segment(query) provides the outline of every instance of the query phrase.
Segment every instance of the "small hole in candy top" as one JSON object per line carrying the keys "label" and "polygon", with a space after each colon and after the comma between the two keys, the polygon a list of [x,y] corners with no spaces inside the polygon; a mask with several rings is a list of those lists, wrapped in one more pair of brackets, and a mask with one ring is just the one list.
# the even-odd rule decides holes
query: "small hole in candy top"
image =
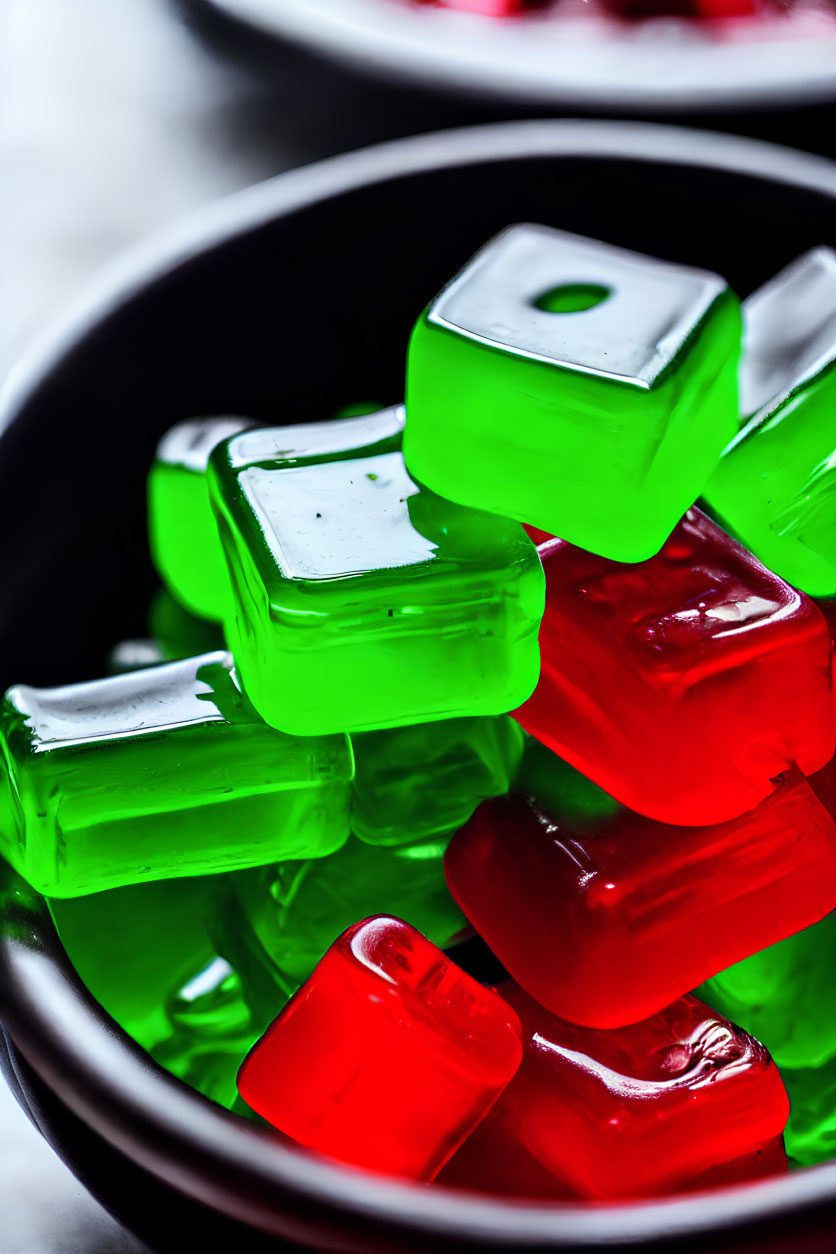
{"label": "small hole in candy top", "polygon": [[612,295],[611,289],[598,284],[562,284],[544,292],[532,302],[535,307],[545,312],[561,314],[582,312],[600,305]]}

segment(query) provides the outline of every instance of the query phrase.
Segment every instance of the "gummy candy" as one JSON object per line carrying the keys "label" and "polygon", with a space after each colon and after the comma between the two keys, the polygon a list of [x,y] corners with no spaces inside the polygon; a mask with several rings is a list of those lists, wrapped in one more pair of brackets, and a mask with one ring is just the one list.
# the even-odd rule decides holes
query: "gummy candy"
{"label": "gummy candy", "polygon": [[721,453],[737,430],[739,409],[737,375],[741,335],[739,305],[723,279],[709,272],[674,265],[547,227],[518,224],[491,240],[429,306],[413,329],[407,365],[407,426],[403,445],[409,469],[424,484],[456,502],[520,520],[613,559],[633,562],[651,558],[704,486]]}
{"label": "gummy candy", "polygon": [[546,608],[540,632],[541,678],[533,696],[516,714],[523,727],[628,807],[661,821],[691,826],[720,823],[753,808],[773,790],[775,780],[794,763],[807,775],[821,768],[834,753],[834,727],[829,632],[819,608],[768,570],[698,510],[691,508],[656,557],[637,565],[616,564],[554,539],[537,548],[546,574]]}
{"label": "gummy candy", "polygon": [[477,983],[406,922],[379,916],[356,924],[337,940],[245,1060],[239,1073],[238,1090],[246,1102],[279,1130],[309,1148],[357,1166],[418,1179],[430,1180],[484,1115],[516,1071],[521,1057],[520,1028],[514,1011],[493,992]]}
{"label": "gummy candy", "polygon": [[543,578],[535,548],[518,524],[453,505],[418,487],[407,475],[399,448],[403,414],[399,409],[321,424],[326,434],[290,467],[282,429],[246,433],[217,448],[210,459],[210,483],[232,581],[235,610],[226,631],[248,697],[268,723],[298,736],[370,730],[453,717],[505,713],[533,690],[538,670],[537,630],[542,612]]}

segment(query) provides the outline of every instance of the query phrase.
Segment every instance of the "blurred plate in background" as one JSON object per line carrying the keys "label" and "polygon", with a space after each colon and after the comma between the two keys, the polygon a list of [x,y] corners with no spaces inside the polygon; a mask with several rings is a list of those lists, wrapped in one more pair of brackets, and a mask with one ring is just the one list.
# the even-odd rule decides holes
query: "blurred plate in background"
{"label": "blurred plate in background", "polygon": [[205,0],[212,8],[274,37],[296,41],[333,58],[356,64],[372,73],[434,88],[509,99],[526,104],[625,111],[697,110],[775,106],[836,98],[836,0],[751,0],[751,12],[713,20],[688,16],[619,17],[601,0],[552,0],[546,5],[503,19],[450,10],[417,0]]}

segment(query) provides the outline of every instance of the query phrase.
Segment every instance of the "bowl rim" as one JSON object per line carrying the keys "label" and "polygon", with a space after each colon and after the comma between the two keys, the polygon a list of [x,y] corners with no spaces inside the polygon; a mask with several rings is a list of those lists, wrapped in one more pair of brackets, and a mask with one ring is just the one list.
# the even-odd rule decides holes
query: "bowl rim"
{"label": "bowl rim", "polygon": [[[836,1203],[836,1162],[777,1178],[700,1195],[604,1206],[521,1203],[398,1182],[328,1163],[291,1148],[196,1093],[160,1068],[119,1028],[83,988],[62,947],[44,903],[16,878],[0,902],[0,1010],[17,1050],[71,1110],[135,1162],[194,1201],[281,1238],[326,1240],[329,1250],[368,1250],[371,1237],[443,1242],[445,1249],[583,1250],[665,1246],[686,1238],[705,1241],[718,1232],[775,1231]],[[206,254],[277,219],[357,189],[447,168],[541,158],[588,158],[719,170],[836,199],[836,163],[763,142],[655,124],[549,120],[493,124],[393,141],[303,167],[227,197],[113,262],[57,322],[40,336],[10,374],[0,396],[0,445],[53,377],[109,316],[179,269],[203,259]]]}
{"label": "bowl rim", "polygon": [[[273,40],[287,40],[381,78],[483,98],[502,97],[537,107],[575,107],[626,112],[679,110],[702,113],[725,108],[768,109],[780,105],[828,100],[836,96],[836,34],[812,30],[780,39],[728,41],[707,38],[691,19],[653,18],[628,31],[599,32],[585,20],[535,15],[504,21],[469,13],[446,12],[394,0],[204,0],[210,9]],[[635,37],[645,27],[652,37]],[[676,54],[675,72],[669,61]]]}

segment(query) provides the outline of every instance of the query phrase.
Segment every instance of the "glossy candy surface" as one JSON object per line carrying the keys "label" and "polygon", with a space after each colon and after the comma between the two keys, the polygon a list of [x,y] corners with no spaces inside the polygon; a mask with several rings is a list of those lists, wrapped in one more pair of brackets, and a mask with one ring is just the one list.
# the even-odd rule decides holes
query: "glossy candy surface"
{"label": "glossy candy surface", "polygon": [[150,1052],[157,1062],[211,1099],[228,1108],[235,1106],[238,1098],[236,1080],[241,1061],[266,1026],[253,1012],[244,994],[241,978],[224,958],[214,955],[170,992],[165,1004],[169,1032]]}
{"label": "glossy candy surface", "polygon": [[201,618],[221,620],[228,611],[229,583],[207,490],[206,473],[210,453],[218,443],[254,425],[250,419],[237,417],[211,417],[185,421],[172,428],[159,443],[148,479],[148,514],[150,547],[155,566],[170,592],[187,610]]}
{"label": "glossy candy surface", "polygon": [[76,896],[139,881],[212,873],[255,865],[286,856],[322,856],[339,847],[347,837],[349,787],[354,768],[346,736],[301,739],[284,735],[264,724],[238,688],[229,654],[215,653],[111,678],[54,689],[12,688],[6,695],[0,720],[4,761],[0,807],[3,852],[22,875],[47,896]]}
{"label": "glossy candy surface", "polygon": [[550,779],[539,806],[519,792],[484,804],[453,838],[444,861],[448,884],[458,904],[507,970],[532,996],[562,1018],[599,1028],[615,1028],[653,1015],[722,967],[817,920],[836,907],[836,826],[798,770],[788,773],[768,799],[739,818],[708,827],[688,828],[660,824],[622,808],[551,754]]}
{"label": "glossy candy surface", "polygon": [[431,1179],[487,1111],[516,1071],[521,1057],[520,1027],[514,1011],[494,993],[467,976],[412,927],[394,918],[378,917],[354,925],[335,942],[309,978],[247,1057],[239,1075],[239,1091],[246,1102],[278,1129],[309,1148],[354,1165],[417,1179]]}
{"label": "glossy candy surface", "polygon": [[452,720],[353,735],[352,740],[356,768],[352,794],[351,827],[354,834],[371,844],[401,844],[452,831],[467,820],[481,800],[505,793],[519,765],[524,735],[515,720],[504,716]]}
{"label": "glossy candy surface", "polygon": [[719,823],[753,808],[772,791],[775,779],[795,763],[807,775],[821,768],[833,754],[834,731],[829,630],[818,607],[768,570],[697,509],[690,509],[656,557],[637,565],[614,563],[553,539],[538,549],[546,573],[547,599],[540,635],[542,661],[539,687],[516,715],[524,728],[630,808],[662,821],[691,826]]}
{"label": "glossy candy surface", "polygon": [[737,365],[741,336],[739,306],[724,280],[708,272],[670,264],[543,226],[519,225],[504,231],[482,249],[426,310],[414,328],[408,356],[405,453],[411,473],[451,500],[526,522],[614,560],[639,561],[652,556],[702,489],[738,423]]}
{"label": "glossy candy surface", "polygon": [[836,253],[830,248],[817,248],[799,259],[745,302],[746,339],[741,380],[743,411],[750,419],[725,451],[705,490],[706,503],[717,518],[773,570],[795,586],[815,596],[836,596]]}
{"label": "glossy candy surface", "polygon": [[[399,448],[404,412],[398,407],[375,414],[321,424],[289,467],[281,428],[243,434],[216,449],[210,461],[211,488],[233,585],[234,614],[227,624],[227,636],[249,698],[269,724],[298,735],[377,729],[445,718],[505,713],[534,688],[538,669],[537,630],[542,612],[543,577],[534,547],[517,523],[456,506],[419,487],[408,477]],[[298,443],[312,426],[292,429]]]}
{"label": "glossy candy surface", "polygon": [[[517,1013],[523,1026],[524,1049],[522,1066],[475,1135],[481,1156],[492,1161],[495,1187],[502,1188],[503,1164],[509,1167],[508,1191],[519,1191],[518,1149],[555,1178],[555,1197],[573,1195],[600,1200],[647,1196],[672,1191],[712,1176],[711,1183],[721,1183],[725,1174],[739,1179],[744,1156],[753,1175],[783,1166],[776,1144],[788,1117],[788,1100],[777,1069],[762,1045],[688,995],[663,1011],[631,1027],[608,1032],[576,1027],[548,1013],[510,981],[498,989]],[[752,1157],[763,1148],[762,1164]]]}
{"label": "glossy candy surface", "polygon": [[[239,911],[230,903],[218,914],[219,946],[241,972],[252,971],[255,959],[290,993],[309,976],[332,942],[356,920],[389,911],[405,918],[440,948],[445,948],[468,926],[446,886],[442,864],[448,838],[437,838],[395,847],[371,846],[351,837],[339,851],[324,859],[287,862],[242,873],[232,877]],[[269,1018],[278,1007],[271,987],[258,972],[245,981],[258,1001],[273,998]],[[241,945],[249,946],[250,956],[242,960]]]}

